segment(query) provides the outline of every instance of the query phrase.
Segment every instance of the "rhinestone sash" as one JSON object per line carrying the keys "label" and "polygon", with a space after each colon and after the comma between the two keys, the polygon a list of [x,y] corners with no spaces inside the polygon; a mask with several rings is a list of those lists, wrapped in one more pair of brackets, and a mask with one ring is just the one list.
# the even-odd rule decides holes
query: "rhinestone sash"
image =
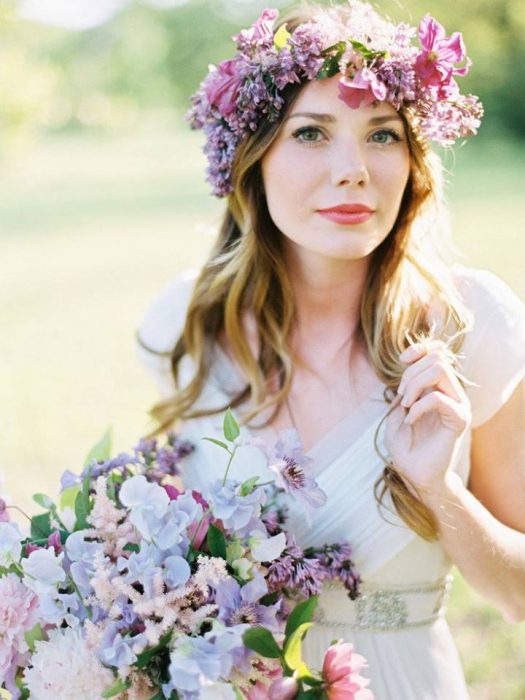
{"label": "rhinestone sash", "polygon": [[391,631],[427,625],[444,616],[452,582],[452,576],[449,575],[432,583],[409,586],[391,586],[383,588],[367,582],[362,582],[360,596],[354,601],[350,600],[344,587],[339,583],[325,583],[314,619],[317,623],[330,627],[377,632]]}

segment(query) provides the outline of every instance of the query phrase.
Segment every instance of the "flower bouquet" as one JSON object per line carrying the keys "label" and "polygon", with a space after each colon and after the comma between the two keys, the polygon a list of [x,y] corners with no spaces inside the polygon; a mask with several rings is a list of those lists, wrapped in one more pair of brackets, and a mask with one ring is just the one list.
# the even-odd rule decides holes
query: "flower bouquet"
{"label": "flower bouquet", "polygon": [[89,455],[82,474],[64,473],[59,503],[40,493],[33,498],[45,511],[31,518],[31,531],[28,537],[8,518],[5,504],[0,499],[0,690],[3,697],[43,700],[98,700],[102,698],[161,700],[293,698],[373,698],[360,672],[366,661],[353,652],[352,645],[336,642],[326,651],[322,672],[311,671],[302,659],[301,643],[312,622],[322,582],[340,578],[352,598],[358,595],[359,577],[354,570],[347,542],[302,550],[285,530],[287,497],[296,495],[310,508],[320,506],[326,499],[314,480],[307,476],[307,458],[302,454],[295,431],[285,431],[272,456],[276,482],[260,483],[256,476],[241,483],[228,477],[240,441],[240,430],[230,410],[224,417],[224,441],[211,440],[230,454],[224,476],[203,493],[180,488],[180,465],[194,447],[169,432],[165,446],[142,438],[132,455],[122,454],[110,460],[110,440],[107,434]]}

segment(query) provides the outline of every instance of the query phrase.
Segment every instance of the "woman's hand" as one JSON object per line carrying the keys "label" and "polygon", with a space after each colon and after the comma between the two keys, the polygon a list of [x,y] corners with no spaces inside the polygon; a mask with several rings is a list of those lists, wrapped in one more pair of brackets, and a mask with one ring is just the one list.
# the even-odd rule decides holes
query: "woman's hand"
{"label": "woman's hand", "polygon": [[454,463],[462,436],[471,422],[471,405],[452,367],[450,354],[443,341],[431,341],[424,343],[416,343],[401,354],[400,359],[409,366],[403,374],[398,393],[392,405],[393,409],[386,419],[385,445],[393,463],[401,475],[405,475],[422,493],[437,490],[444,485],[446,474]]}

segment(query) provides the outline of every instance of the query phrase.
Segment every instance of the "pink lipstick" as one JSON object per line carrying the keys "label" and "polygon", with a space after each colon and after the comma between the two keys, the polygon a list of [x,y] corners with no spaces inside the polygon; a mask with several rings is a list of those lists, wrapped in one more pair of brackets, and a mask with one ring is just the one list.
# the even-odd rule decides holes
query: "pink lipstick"
{"label": "pink lipstick", "polygon": [[343,225],[354,225],[364,223],[373,215],[374,211],[369,207],[363,204],[343,204],[324,209],[318,209],[317,212],[325,218],[335,223]]}

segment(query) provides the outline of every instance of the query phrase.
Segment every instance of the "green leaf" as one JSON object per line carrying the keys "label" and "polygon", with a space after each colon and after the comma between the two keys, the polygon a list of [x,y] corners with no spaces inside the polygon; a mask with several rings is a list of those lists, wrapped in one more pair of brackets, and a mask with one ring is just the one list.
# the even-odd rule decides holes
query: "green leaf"
{"label": "green leaf", "polygon": [[259,477],[251,477],[242,483],[240,489],[240,496],[247,496],[251,494],[254,490],[259,479]]}
{"label": "green leaf", "polygon": [[60,498],[60,508],[63,509],[67,507],[74,508],[74,506],[77,494],[81,491],[81,484],[76,484],[67,488],[61,493]]}
{"label": "green leaf", "polygon": [[127,689],[132,685],[130,680],[123,681],[125,680],[119,678],[111,687],[105,690],[102,694],[102,698],[109,698],[119,694]]}
{"label": "green leaf", "polygon": [[337,56],[331,56],[326,59],[316,77],[316,79],[320,79],[329,78],[339,73],[339,60]]}
{"label": "green leaf", "polygon": [[302,690],[296,695],[294,700],[319,700],[319,698],[326,698],[327,696],[325,692],[320,695],[318,689],[313,688],[308,690]]}
{"label": "green leaf", "polygon": [[83,481],[82,490],[78,492],[75,501],[75,508],[76,522],[75,529],[80,530],[88,528],[89,526],[87,519],[91,511],[92,504],[90,498],[90,471],[89,471]]}
{"label": "green leaf", "polygon": [[134,543],[127,543],[123,548],[124,551],[128,551],[136,553],[140,552],[140,547],[138,544]]}
{"label": "green leaf", "polygon": [[35,626],[24,634],[24,638],[31,652],[35,651],[34,650],[36,641],[40,641],[44,639],[42,628],[40,624],[36,624]]}
{"label": "green leaf", "polygon": [[165,700],[165,696],[162,690],[160,690],[160,691],[150,698],[150,700]]}
{"label": "green leaf", "polygon": [[172,635],[172,630],[162,637],[157,645],[145,651],[138,655],[137,659],[134,665],[140,669],[146,667],[154,656],[168,645],[171,639]]}
{"label": "green leaf", "polygon": [[30,531],[32,539],[40,539],[44,538],[47,539],[51,533],[51,522],[50,513],[46,512],[32,517],[31,520],[31,526]]}
{"label": "green leaf", "polygon": [[212,444],[214,444],[219,446],[229,452],[230,452],[230,449],[227,444],[222,441],[213,438],[205,437],[201,439],[214,443]]}
{"label": "green leaf", "polygon": [[210,554],[214,557],[218,557],[226,560],[227,556],[226,549],[226,542],[224,534],[219,528],[212,524],[209,527],[207,534],[207,541]]}
{"label": "green leaf", "polygon": [[246,631],[243,635],[243,641],[246,647],[267,658],[281,658],[282,655],[282,651],[272,634],[269,630],[261,626],[254,626]]}
{"label": "green leaf", "polygon": [[91,449],[86,458],[84,463],[84,467],[88,467],[93,459],[99,462],[103,462],[111,457],[112,441],[112,428],[110,427],[95,446]]}
{"label": "green leaf", "polygon": [[44,494],[40,493],[33,494],[33,500],[39,505],[46,510],[51,509],[55,505],[52,499],[48,496]]}
{"label": "green leaf", "polygon": [[295,678],[310,677],[314,677],[302,659],[302,642],[305,635],[309,628],[313,626],[313,622],[307,622],[297,627],[287,640],[285,644],[283,657],[286,664],[294,673]]}
{"label": "green leaf", "polygon": [[223,430],[226,440],[230,442],[234,442],[236,438],[240,436],[240,431],[239,426],[232,413],[230,409],[228,408],[224,417],[223,426]]}
{"label": "green leaf", "polygon": [[288,617],[285,630],[285,639],[287,640],[295,631],[299,626],[312,620],[318,601],[318,596],[313,596],[298,604],[293,610]]}

